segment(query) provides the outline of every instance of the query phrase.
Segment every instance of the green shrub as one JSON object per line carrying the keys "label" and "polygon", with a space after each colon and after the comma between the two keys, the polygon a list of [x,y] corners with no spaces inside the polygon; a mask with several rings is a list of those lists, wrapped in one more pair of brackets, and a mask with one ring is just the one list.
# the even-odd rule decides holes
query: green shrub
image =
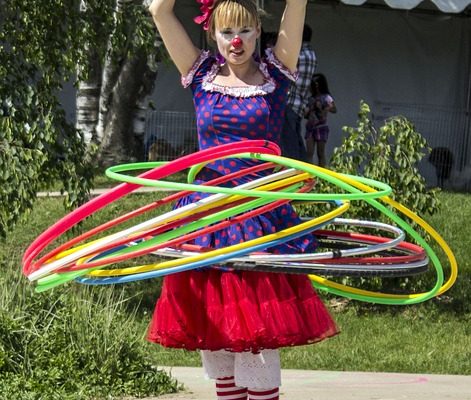
{"label": "green shrub", "polygon": [[140,396],[156,395],[177,391],[178,384],[164,372],[155,367],[147,354],[143,336],[146,332],[137,332],[136,313],[130,311],[123,293],[110,287],[90,289],[76,285],[40,294],[32,294],[32,287],[24,283],[19,273],[14,274],[11,267],[3,265],[2,270],[11,271],[0,278],[0,386],[0,399],[67,399],[112,398],[125,395]]}
{"label": "green shrub", "polygon": [[[390,197],[421,216],[435,214],[439,209],[439,202],[436,189],[429,190],[423,177],[418,170],[418,164],[430,150],[424,137],[419,133],[411,122],[402,116],[396,116],[388,119],[377,129],[370,118],[370,108],[363,100],[360,104],[359,118],[356,127],[344,127],[345,137],[341,145],[334,149],[333,155],[330,161],[330,169],[342,173],[361,176],[386,183],[392,187],[393,191]],[[399,293],[415,290],[420,290],[422,286],[427,286],[434,277],[421,276],[417,278],[343,278],[343,283],[372,290],[384,290]],[[365,201],[352,201],[349,209],[342,217],[391,223],[391,219]],[[319,212],[319,205],[300,205],[299,209],[301,214],[313,215]],[[333,187],[325,182],[319,181],[318,188],[319,192],[339,192],[338,188]],[[398,213],[402,219],[408,220],[402,214]],[[411,221],[407,221],[416,228],[416,224]],[[388,209],[393,208],[383,203]],[[356,229],[349,226],[350,231]]]}
{"label": "green shrub", "polygon": [[[411,122],[402,116],[397,116],[390,118],[377,130],[370,118],[370,107],[362,101],[360,107],[358,127],[344,127],[343,131],[347,134],[340,146],[334,149],[330,162],[330,169],[343,173],[363,176],[386,183],[393,188],[392,198],[420,215],[431,215],[439,210],[439,203],[436,189],[431,190],[427,188],[425,180],[418,170],[417,165],[426,154],[430,152],[425,139],[415,128]],[[380,211],[365,202],[353,202],[346,216],[372,220],[386,220]],[[319,181],[319,190],[329,192],[337,190]],[[303,205],[302,212],[311,211],[312,207]]]}

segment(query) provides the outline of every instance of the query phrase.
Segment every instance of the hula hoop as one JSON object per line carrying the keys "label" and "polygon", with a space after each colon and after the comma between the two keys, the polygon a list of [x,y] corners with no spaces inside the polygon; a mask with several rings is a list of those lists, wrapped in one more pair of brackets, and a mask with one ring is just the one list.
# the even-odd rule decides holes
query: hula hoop
{"label": "hula hoop", "polygon": [[[209,193],[221,193],[232,194],[250,197],[259,197],[273,200],[277,199],[321,201],[343,200],[364,200],[370,198],[376,198],[386,196],[392,192],[392,188],[388,185],[381,182],[366,178],[356,177],[372,186],[379,188],[381,190],[365,193],[358,191],[354,193],[318,194],[320,193],[294,193],[288,194],[265,191],[258,190],[254,191],[242,189],[208,186],[203,187],[198,185],[144,178],[144,177],[121,174],[120,172],[125,171],[140,170],[146,168],[146,163],[136,163],[134,164],[127,164],[110,167],[106,170],[106,174],[109,178],[124,182],[145,186],[165,188],[171,190],[182,190]],[[265,155],[250,153],[240,153],[236,157],[245,158],[254,158],[263,160]],[[218,160],[227,157],[219,156],[219,152],[217,157],[210,161]],[[280,160],[290,160],[283,157],[278,157],[278,163],[281,164]],[[306,171],[302,168],[295,168],[303,171],[312,173],[314,171]],[[288,162],[284,165],[293,168]]]}
{"label": "hula hoop", "polygon": [[[375,257],[349,257],[348,259],[342,258],[345,264],[358,264],[363,263],[368,264],[388,264],[412,262],[425,259],[426,258],[426,254],[423,248],[408,242],[402,242],[396,247],[386,252],[381,252],[387,254],[392,253],[401,254],[405,253],[407,255],[390,255]],[[374,243],[382,241],[387,241],[390,239],[350,232],[327,231],[319,230],[315,232],[321,239],[332,242],[341,241],[345,244],[351,242],[355,243],[359,242],[364,243]],[[339,261],[338,257],[330,259],[324,259],[323,262],[327,263]]]}
{"label": "hula hoop", "polygon": [[[285,273],[312,274],[318,274],[337,277],[346,276],[371,277],[371,276],[382,277],[398,277],[415,275],[427,271],[429,261],[427,257],[418,258],[414,256],[414,260],[402,263],[398,262],[383,264],[378,263],[372,264],[335,263],[331,260],[329,263],[317,262],[310,262],[288,261],[284,263],[279,262],[275,263],[264,263],[255,262],[226,260],[224,264],[214,266],[214,268],[226,270],[243,270]],[[164,249],[155,253],[159,256],[176,257],[187,257],[194,253],[180,251],[176,249]],[[404,243],[399,246],[406,252],[407,248]]]}
{"label": "hula hoop", "polygon": [[317,274],[340,277],[346,276],[353,277],[379,277],[383,278],[394,277],[406,277],[427,272],[429,259],[402,264],[393,265],[382,269],[377,267],[371,268],[367,271],[364,268],[357,271],[353,268],[344,264],[300,263],[287,263],[286,265],[272,264],[256,264],[244,262],[237,262],[229,266],[235,270],[258,271],[280,273],[290,273],[307,275],[312,274]]}
{"label": "hula hoop", "polygon": [[[328,258],[317,260],[322,262],[326,266],[331,263],[338,263],[342,260],[344,265],[357,264],[363,265],[368,269],[370,265],[381,264],[402,264],[423,261],[427,259],[424,249],[418,246],[408,242],[402,242],[394,248],[386,252],[382,251],[381,254],[386,253],[386,256],[382,255],[375,257],[342,257]],[[328,231],[320,229],[316,229],[315,234],[319,242],[319,247],[331,247],[331,241],[339,242],[343,245],[352,242],[365,244],[384,243],[391,240],[388,238],[357,233],[332,231]],[[172,247],[168,247],[160,249],[151,253],[158,256],[167,254],[173,257],[179,256],[178,253],[184,251],[196,253],[212,249],[193,244],[183,243]],[[228,263],[232,263],[236,261],[261,264],[266,262],[263,258],[259,261],[253,259],[254,253],[248,256],[229,260]],[[270,260],[270,264],[275,264],[278,262]],[[329,245],[325,245],[324,241],[328,241]],[[400,255],[389,255],[391,254],[402,254]],[[265,256],[266,253],[259,253]],[[316,255],[321,253],[313,253]]]}
{"label": "hula hoop", "polygon": [[[308,275],[317,288],[339,295],[363,301],[398,305],[418,303],[445,292],[454,284],[457,276],[456,259],[447,244],[431,226],[407,208],[388,197],[392,190],[388,185],[370,179],[337,173],[317,166],[278,156],[279,148],[268,141],[244,141],[205,150],[157,167],[136,177],[127,176],[119,172],[147,168],[150,163],[131,164],[113,167],[107,171],[107,175],[124,182],[109,192],[94,199],[65,217],[40,235],[28,248],[23,258],[23,273],[38,280],[37,291],[42,291],[75,278],[83,283],[102,284],[110,282],[118,283],[162,275],[228,261],[235,257],[244,257],[256,251],[265,249],[303,235],[329,222],[326,217],[336,214],[331,212],[288,229],[240,244],[207,252],[188,258],[128,268],[109,270],[88,267],[96,262],[105,264],[115,257],[129,257],[128,254],[144,254],[139,251],[148,252],[157,241],[159,247],[168,243],[162,238],[144,240],[131,248],[112,235],[68,250],[57,249],[40,259],[45,265],[41,267],[38,262],[32,263],[33,259],[54,239],[92,213],[143,185],[164,187],[168,189],[216,193],[217,199],[212,203],[202,205],[195,210],[186,210],[181,214],[166,216],[171,224],[179,225],[178,218],[186,218],[183,223],[189,222],[196,210],[203,216],[204,223],[210,224],[215,208],[217,217],[246,212],[247,204],[261,208],[277,201],[364,200],[394,221],[401,228],[408,233],[424,248],[434,267],[437,279],[433,288],[427,292],[403,295],[367,291],[336,283],[316,275]],[[318,177],[341,188],[348,193],[323,194],[296,192],[300,186],[290,186],[278,192],[270,192],[263,188],[249,190],[241,185],[234,189],[214,186],[214,181],[204,186],[163,181],[158,179],[190,167],[189,177],[210,162],[232,156],[262,160],[279,166],[297,169],[307,174],[305,178]],[[416,230],[381,203],[386,204],[409,218],[422,228],[435,240],[445,253],[449,261],[451,271],[448,280],[444,283],[443,268],[436,254]],[[153,225],[138,225],[132,228],[127,237],[127,242],[160,233],[159,220]],[[419,259],[398,244],[397,249],[401,249],[409,258],[416,257],[415,261],[400,264],[397,259],[402,256],[391,256],[389,263],[404,270],[413,265],[418,268],[427,258]],[[56,269],[68,268],[74,263],[88,266],[80,271],[60,272],[44,276]],[[344,269],[345,263],[333,265],[337,259],[332,256],[330,260],[322,260],[322,264]],[[114,220],[120,222],[135,212]],[[348,201],[334,211],[348,207]],[[352,263],[364,259],[349,257]],[[79,278],[87,272],[92,278]],[[193,230],[189,235],[202,234]],[[67,243],[79,243],[77,238]],[[177,244],[179,240],[169,237]],[[258,200],[247,201],[246,197]]]}
{"label": "hula hoop", "polygon": [[[100,284],[122,283],[137,280],[147,279],[206,266],[223,261],[235,255],[247,254],[253,251],[264,249],[304,235],[312,230],[314,227],[321,226],[328,223],[337,216],[345,212],[349,207],[349,201],[328,213],[309,221],[300,223],[296,226],[242,243],[230,246],[226,248],[214,250],[205,254],[201,254],[185,260],[174,260],[135,267],[111,270],[93,270],[88,273],[93,277],[104,277],[119,276],[116,278],[102,278],[100,283],[100,279],[95,279],[95,283]],[[50,284],[56,284],[56,281],[51,282],[52,275],[38,280],[37,291],[43,291],[51,288]],[[77,282],[91,284],[90,278],[80,278]]]}
{"label": "hula hoop", "polygon": [[[353,198],[363,199],[389,217],[409,233],[426,251],[434,266],[436,272],[437,278],[435,285],[430,291],[418,294],[408,295],[398,295],[376,292],[357,290],[346,285],[339,284],[322,278],[315,275],[310,275],[311,279],[318,288],[332,292],[336,294],[364,301],[374,302],[386,304],[395,304],[400,305],[421,302],[441,293],[445,290],[448,284],[442,285],[444,280],[443,269],[439,260],[434,251],[408,223],[389,210],[373,198],[368,196],[363,196],[359,189],[360,188],[370,194],[377,193],[374,189],[366,185],[366,183],[375,182],[373,186],[378,187],[377,182],[372,180],[369,182],[364,178],[355,177],[345,174],[340,174],[306,163],[281,157],[262,154],[253,154],[249,155],[242,155],[242,157],[254,157],[264,161],[268,161],[272,162],[311,173],[316,176],[333,183],[340,180],[342,188],[351,192]],[[439,240],[439,244],[448,256],[452,269],[454,268],[452,259],[445,248]],[[420,225],[430,234],[432,228],[428,225]],[[134,178],[117,174],[121,180],[129,179],[130,181]],[[328,198],[333,200],[335,194]],[[295,199],[303,199],[301,195]],[[387,196],[380,196],[380,198],[387,198]],[[397,206],[395,208],[401,211]]]}
{"label": "hula hoop", "polygon": [[[437,256],[426,242],[406,223],[375,200],[365,200],[375,206],[380,205],[387,215],[402,227],[421,244],[429,255],[437,272],[437,283],[431,291],[416,294],[400,295],[375,292],[354,288],[331,281],[315,275],[309,275],[317,289],[318,288],[339,295],[355,299],[362,301],[375,302],[383,304],[393,304],[397,305],[412,304],[424,301],[436,295],[441,295],[451,287],[456,280],[457,274],[457,264],[453,253],[441,236],[426,222],[406,207],[386,196],[379,199],[405,215],[424,229],[427,233],[431,235],[446,254],[450,264],[450,277],[443,285],[443,271]],[[320,170],[324,173],[343,179],[352,186],[365,191],[374,191],[374,189],[356,180],[350,175],[341,174],[319,167],[311,166]],[[293,164],[301,163],[308,166],[312,165],[293,160]]]}
{"label": "hula hoop", "polygon": [[283,255],[273,254],[263,254],[252,255],[244,259],[236,259],[233,261],[243,261],[266,262],[270,263],[280,261],[323,260],[336,257],[347,261],[353,256],[374,253],[392,248],[400,244],[405,239],[405,235],[403,231],[390,225],[378,222],[347,219],[337,218],[330,223],[336,225],[349,225],[367,227],[385,231],[396,234],[395,238],[386,240],[382,242],[375,241],[374,236],[368,236],[373,244],[353,249],[324,252],[296,254]]}
{"label": "hula hoop", "polygon": [[[90,215],[116,200],[136,190],[140,185],[124,183],[91,200],[67,215],[58,221],[35,239],[25,252],[22,260],[23,266],[23,273],[28,276],[31,271],[31,262],[49,243]],[[201,163],[212,159],[215,148],[207,149],[182,157],[175,161],[157,167],[152,170],[142,174],[142,178],[156,179],[176,173],[192,166],[196,163]],[[251,151],[270,154],[280,154],[280,148],[275,144],[265,140],[254,140],[229,143],[218,147],[219,154],[228,156],[246,151]]]}
{"label": "hula hoop", "polygon": [[[136,233],[155,226],[159,223],[167,223],[182,215],[190,215],[195,212],[198,208],[207,206],[218,201],[225,200],[227,196],[223,194],[219,194],[202,199],[198,202],[177,209],[149,220],[120,232],[99,239],[89,244],[65,251],[61,254],[57,255],[53,261],[32,273],[28,276],[30,280],[37,280],[56,270],[65,266],[69,263],[73,262],[94,252],[100,250],[108,243],[120,245],[115,243],[121,238],[128,238]],[[296,176],[291,176],[295,170],[286,170],[247,183],[240,186],[249,187],[255,187],[261,184],[271,188],[282,185],[295,183],[309,177],[305,174],[301,174]],[[261,202],[257,200],[248,203],[244,206],[235,207],[199,221],[185,227],[179,230],[172,231],[171,235],[175,236],[181,233],[201,228],[205,224],[218,221],[219,219],[228,218],[240,212],[242,207],[243,212]],[[279,182],[269,183],[273,180],[285,176],[289,177]],[[149,246],[157,240],[147,242]],[[164,235],[160,235],[159,240],[163,240]],[[238,196],[230,196],[231,200]]]}
{"label": "hula hoop", "polygon": [[[391,240],[387,238],[362,234],[352,234],[343,232],[316,230],[316,236],[321,241],[323,237],[340,239],[352,235],[354,241],[368,244],[379,243],[378,251],[389,249],[394,246],[396,250],[407,254],[406,256],[357,258],[343,256],[352,249],[337,253],[328,252],[311,254],[309,258],[304,254],[300,257],[289,254],[283,256],[279,255],[266,254],[232,258],[226,262],[233,269],[240,269],[256,271],[271,271],[276,272],[312,274],[314,270],[325,275],[344,276],[344,275],[379,276],[388,277],[410,275],[424,272],[427,268],[428,260],[422,248],[406,242],[397,243],[397,239]],[[209,251],[210,249],[195,245],[183,245],[178,248],[164,248],[154,253],[155,255],[179,258],[192,256],[202,251]],[[371,253],[371,245],[359,249],[355,249],[349,254],[364,254]],[[375,224],[384,225],[379,223],[370,222],[364,225],[375,227]],[[341,256],[334,259],[334,254]],[[344,262],[341,264],[335,264],[340,261]],[[331,257],[331,260],[322,257]],[[389,228],[394,231],[394,226]],[[341,221],[343,225],[346,221]],[[338,221],[334,220],[331,224]]]}

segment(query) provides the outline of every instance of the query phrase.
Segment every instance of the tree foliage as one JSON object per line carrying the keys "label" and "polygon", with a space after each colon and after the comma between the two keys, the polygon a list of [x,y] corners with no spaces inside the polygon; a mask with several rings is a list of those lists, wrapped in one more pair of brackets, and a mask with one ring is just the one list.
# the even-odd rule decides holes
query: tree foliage
{"label": "tree foliage", "polygon": [[83,43],[84,61],[80,64],[77,105],[77,124],[88,139],[98,144],[100,148],[98,160],[106,165],[138,159],[143,156],[143,141],[145,114],[148,107],[147,96],[152,92],[158,68],[157,61],[167,57],[147,8],[147,1],[119,0],[107,0],[103,2],[94,0],[81,2],[81,17],[87,22],[86,29],[88,36]]}
{"label": "tree foliage", "polygon": [[[369,105],[362,101],[358,117],[357,126],[342,128],[346,134],[340,146],[334,149],[330,162],[329,168],[334,171],[351,175],[357,175],[383,182],[392,187],[393,191],[390,197],[420,215],[431,215],[437,212],[440,204],[437,195],[437,189],[428,189],[424,178],[418,169],[418,164],[426,154],[430,153],[430,149],[427,145],[425,138],[419,133],[411,122],[402,116],[396,116],[385,120],[383,125],[377,128],[371,120]],[[343,277],[341,282],[355,287],[361,285],[362,289],[377,291],[396,292],[401,290],[418,291],[423,287],[424,279],[410,280],[406,278],[381,278],[375,277],[367,278]],[[391,223],[390,219],[365,201],[352,201],[349,209],[342,217]],[[324,192],[338,192],[339,189],[320,180],[317,191]],[[310,215],[317,212],[316,206],[308,205],[299,206],[301,213]],[[409,220],[412,226],[416,224]]]}
{"label": "tree foliage", "polygon": [[[61,191],[66,192],[65,206],[75,206],[87,199],[95,168],[105,150],[122,152],[135,149],[126,139],[132,136],[133,114],[120,115],[127,109],[143,108],[140,103],[149,91],[156,74],[156,67],[151,68],[148,55],[156,48],[155,32],[143,1],[121,0],[54,0],[43,2],[20,0],[0,1],[0,205],[0,236],[4,237],[23,215],[32,209],[37,192],[59,182]],[[68,121],[58,96],[66,82],[73,81],[78,88],[81,82],[88,82],[92,77],[96,78],[94,83],[98,90],[96,102],[102,116],[102,136],[95,135],[95,142],[86,143],[83,130],[77,130],[72,121]],[[101,76],[113,76],[107,83],[109,91],[103,97]],[[125,84],[133,77],[132,86]],[[126,76],[121,75],[123,70],[127,72]],[[97,120],[92,130],[96,131]]]}
{"label": "tree foliage", "polygon": [[0,145],[2,149],[0,157],[0,235],[4,236],[26,211],[31,210],[37,191],[59,180],[63,191],[67,191],[66,205],[76,204],[86,198],[92,174],[86,148],[80,136],[66,119],[56,95],[75,70],[75,63],[79,57],[78,44],[81,39],[81,26],[77,17],[77,8],[73,1],[31,2],[12,0],[1,4],[0,37]]}
{"label": "tree foliage", "polygon": [[[423,215],[431,215],[438,211],[439,205],[436,190],[427,188],[425,179],[421,174],[418,168],[419,163],[425,155],[429,154],[430,150],[424,137],[420,134],[409,120],[401,116],[392,117],[386,120],[382,126],[376,128],[370,117],[370,108],[365,102],[361,102],[357,127],[344,127],[344,131],[347,135],[341,145],[335,149],[330,162],[330,167],[339,172],[363,176],[386,183],[393,188],[392,198],[417,213]],[[376,220],[381,219],[380,212],[365,203],[354,204],[353,212],[359,216]]]}

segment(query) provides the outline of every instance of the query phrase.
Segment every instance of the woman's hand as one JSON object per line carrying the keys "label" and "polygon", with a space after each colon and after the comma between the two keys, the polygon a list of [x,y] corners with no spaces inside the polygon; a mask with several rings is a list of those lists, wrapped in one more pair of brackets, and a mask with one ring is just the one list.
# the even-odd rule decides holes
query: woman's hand
{"label": "woman's hand", "polygon": [[336,113],[337,111],[336,105],[335,102],[332,101],[329,105],[327,109],[328,111],[328,112],[332,113]]}

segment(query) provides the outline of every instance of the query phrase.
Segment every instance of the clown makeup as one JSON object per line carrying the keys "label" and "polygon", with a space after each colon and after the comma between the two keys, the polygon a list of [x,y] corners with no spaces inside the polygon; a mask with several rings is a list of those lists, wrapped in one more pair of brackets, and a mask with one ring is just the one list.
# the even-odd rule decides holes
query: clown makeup
{"label": "clown makeup", "polygon": [[256,41],[259,35],[260,31],[258,28],[253,26],[254,27],[241,27],[237,28],[231,27],[223,27],[216,30],[215,37],[219,51],[223,57],[231,63],[238,64],[245,62],[251,57],[255,50],[256,46]]}

